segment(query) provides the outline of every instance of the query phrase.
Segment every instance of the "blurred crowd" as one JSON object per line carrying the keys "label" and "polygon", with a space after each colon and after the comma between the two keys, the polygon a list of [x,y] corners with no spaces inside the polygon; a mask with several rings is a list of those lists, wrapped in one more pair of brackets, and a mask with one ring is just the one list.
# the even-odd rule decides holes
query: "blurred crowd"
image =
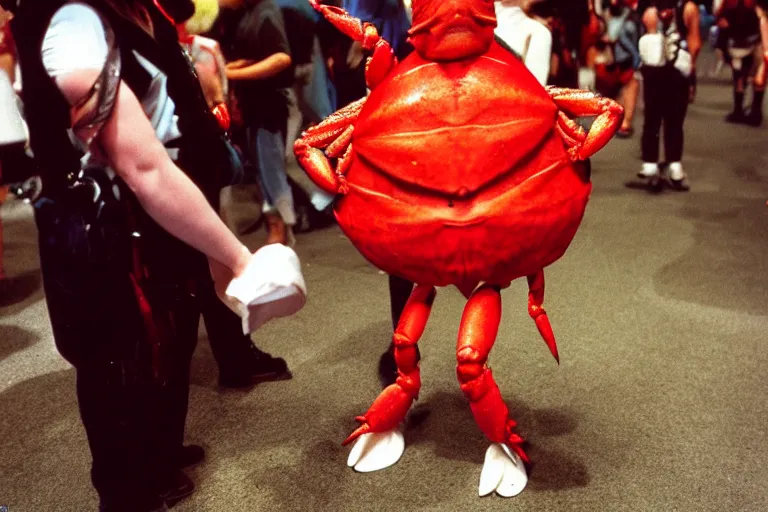
{"label": "blurred crowd", "polygon": [[[365,76],[367,55],[362,46],[325,20],[307,0],[40,0],[36,5],[50,17],[38,28],[33,15],[11,34],[11,11],[0,9],[0,205],[10,195],[35,204],[46,293],[57,347],[78,369],[78,396],[94,459],[93,479],[105,510],[119,510],[132,499],[130,510],[160,510],[195,490],[180,468],[202,458],[202,448],[182,445],[191,359],[200,315],[204,318],[223,387],[244,387],[260,381],[291,378],[286,362],[261,351],[241,331],[240,318],[218,301],[221,275],[242,275],[248,253],[220,221],[222,191],[244,184],[263,213],[236,234],[241,235],[265,227],[267,244],[294,245],[294,233],[330,224],[332,197],[306,180],[295,180],[293,146],[302,131],[368,94]],[[733,109],[725,121],[760,127],[768,53],[768,0],[503,0],[495,2],[497,41],[519,57],[540,84],[590,90],[619,101],[626,112],[617,136],[633,138],[638,97],[643,97],[642,166],[637,173],[640,185],[689,190],[689,175],[683,170],[684,124],[688,105],[695,101],[698,75],[718,76],[728,66],[732,74]],[[106,320],[91,329],[104,293],[132,305],[141,282],[103,291],[112,276],[111,244],[103,251],[110,264],[99,267],[81,264],[80,258],[99,257],[88,244],[103,241],[78,209],[83,196],[63,197],[87,181],[97,193],[89,200],[100,205],[93,218],[111,227],[110,208],[132,193],[138,200],[132,207],[150,216],[146,267],[156,271],[150,282],[162,282],[162,316],[145,309],[140,312],[148,325],[164,315],[171,333],[138,333],[135,338],[167,335],[177,341],[167,382],[159,394],[138,374],[139,387],[124,380],[134,355],[107,353],[102,337],[134,347],[125,332]],[[328,0],[321,3],[338,7],[377,28],[400,60],[409,56],[410,0]],[[168,436],[151,440],[164,446],[164,469],[145,496],[132,491],[148,484],[134,479],[143,470],[126,463],[145,464],[132,450],[138,434],[150,436],[146,424],[166,417]],[[389,278],[393,324],[397,324],[413,284],[393,276]],[[118,95],[109,66],[120,66],[114,38],[134,52],[122,52],[123,79],[138,97]],[[705,72],[697,70],[698,54],[706,41],[716,50],[718,64]],[[392,347],[381,356],[382,381],[392,382],[397,375]],[[60,191],[38,176],[74,164]],[[0,0],[3,6],[21,13],[34,0]],[[72,103],[62,110],[46,100],[63,95]],[[43,54],[30,46],[34,28],[43,42]],[[129,185],[122,198],[113,178],[116,172]],[[111,167],[113,172],[105,182],[90,172]],[[71,344],[88,345],[84,363]],[[78,75],[92,63],[98,75]],[[0,281],[4,279],[0,222]],[[150,164],[138,157],[145,152],[155,158]],[[78,139],[86,156],[72,151]],[[71,75],[80,76],[81,82],[58,80]],[[116,360],[123,379],[115,385]],[[143,269],[131,275],[140,280],[147,277]],[[112,16],[107,23],[96,11]]]}

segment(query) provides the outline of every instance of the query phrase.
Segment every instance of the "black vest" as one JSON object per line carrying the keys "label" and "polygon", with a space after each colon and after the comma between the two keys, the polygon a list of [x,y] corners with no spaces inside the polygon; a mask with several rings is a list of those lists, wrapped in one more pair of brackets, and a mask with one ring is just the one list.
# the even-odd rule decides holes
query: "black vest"
{"label": "black vest", "polygon": [[[150,61],[168,77],[168,94],[175,104],[182,136],[180,144],[180,165],[211,201],[215,201],[222,184],[227,181],[229,155],[226,143],[226,136],[210,112],[192,65],[178,42],[175,28],[156,8],[151,2],[146,2],[154,28],[154,38],[113,10],[107,3],[100,0],[78,0],[92,6],[109,24],[114,32],[121,57],[122,79],[140,99],[144,96],[152,79],[135,57],[134,50]],[[72,176],[76,176],[80,168],[80,152],[71,144],[67,131],[70,126],[70,106],[44,68],[41,55],[41,45],[51,19],[57,10],[68,2],[64,0],[23,0],[11,25],[17,45],[23,80],[23,95],[32,149],[43,178],[44,195],[53,196],[66,192]]]}

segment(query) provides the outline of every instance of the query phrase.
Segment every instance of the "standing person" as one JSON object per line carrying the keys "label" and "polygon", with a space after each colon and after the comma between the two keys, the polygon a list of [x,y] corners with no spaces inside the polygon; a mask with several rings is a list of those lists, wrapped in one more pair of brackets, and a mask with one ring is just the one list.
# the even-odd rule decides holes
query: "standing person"
{"label": "standing person", "polygon": [[625,115],[620,128],[615,135],[620,138],[627,138],[633,135],[633,116],[639,91],[639,83],[636,76],[640,63],[638,44],[640,33],[639,21],[636,17],[634,12],[627,4],[627,0],[606,0],[603,9],[603,17],[605,21],[606,31],[602,41],[610,47],[614,61],[608,65],[599,65],[597,71],[597,92],[604,96],[618,100],[625,110]]}
{"label": "standing person", "polygon": [[501,0],[495,2],[495,9],[497,20],[497,26],[494,33],[520,56],[528,69],[542,85],[546,85],[549,76],[552,52],[552,33],[542,24],[529,17],[523,9],[523,0]]}
{"label": "standing person", "polygon": [[742,123],[753,126],[760,126],[762,122],[762,104],[764,96],[765,86],[754,84],[751,106],[746,114],[744,107],[744,100],[746,89],[756,67],[756,58],[760,44],[760,23],[755,9],[756,5],[755,0],[725,0],[717,15],[717,24],[722,33],[727,59],[732,69],[733,79],[733,92],[734,108],[732,112],[726,116],[726,121],[730,123]]}
{"label": "standing person", "polygon": [[212,288],[211,275],[201,273],[209,264],[223,289],[232,278],[242,279],[252,260],[249,252],[224,225],[210,204],[228,173],[227,152],[221,130],[205,104],[201,89],[178,42],[175,29],[151,3],[138,0],[0,0],[17,13],[13,23],[24,81],[25,108],[35,160],[42,173],[42,197],[35,204],[41,267],[48,310],[57,349],[76,369],[78,402],[93,461],[91,475],[103,512],[156,512],[192,493],[195,486],[180,468],[201,457],[201,450],[182,448],[188,399],[190,358],[196,344],[199,303],[195,296],[202,286]]}
{"label": "standing person", "polygon": [[[272,356],[256,347],[249,335],[243,334],[241,319],[219,300],[210,280],[204,278],[199,285],[195,296],[198,300],[200,313],[204,321],[212,353],[219,369],[219,385],[224,388],[239,388],[248,387],[261,382],[290,379],[291,375],[286,362],[283,358]],[[180,41],[189,54],[200,81],[205,99],[209,108],[214,114],[222,129],[227,130],[229,126],[229,114],[226,102],[228,88],[224,60],[217,43],[210,39],[188,33],[184,25],[195,13],[195,4],[190,0],[160,0],[160,4],[169,20],[176,25],[180,35]],[[219,195],[214,194],[210,201],[216,212],[220,210]],[[239,162],[235,162],[236,169],[234,178],[239,178],[241,173]],[[205,274],[208,269],[200,268],[201,273]]]}
{"label": "standing person", "polygon": [[641,67],[644,83],[645,117],[641,144],[643,164],[638,177],[653,184],[660,176],[659,163],[659,147],[660,133],[663,123],[665,156],[668,166],[668,178],[672,186],[679,190],[689,190],[689,184],[681,163],[684,143],[684,122],[691,95],[690,77],[695,75],[695,62],[701,47],[698,6],[691,0],[656,0],[655,5],[646,10],[643,21],[648,32],[640,41]]}
{"label": "standing person", "polygon": [[756,11],[760,23],[761,43],[763,52],[761,65],[755,79],[755,87],[765,89],[768,75],[768,0],[757,0]]}
{"label": "standing person", "polygon": [[294,71],[282,13],[274,0],[218,0],[222,11],[219,26],[212,30],[221,37],[219,41],[227,61],[227,77],[234,89],[246,131],[248,155],[254,165],[258,165],[258,176],[264,198],[264,210],[269,232],[267,244],[277,243],[287,245],[295,244],[292,228],[296,223],[292,192],[286,172],[285,148],[289,102],[288,89],[293,85]]}
{"label": "standing person", "polygon": [[[330,90],[328,72],[318,38],[318,30],[319,14],[310,5],[307,0],[275,0],[282,12],[285,23],[286,33],[295,70],[293,87],[290,91],[289,114],[287,126],[286,156],[289,166],[297,165],[292,146],[304,128],[311,124],[317,124],[334,112]],[[313,228],[322,218],[330,218],[329,212],[314,214],[310,211],[323,212],[332,203],[333,197],[321,190],[310,180],[304,180],[294,184],[301,188],[295,199],[295,208],[299,217],[299,223],[305,231]]]}

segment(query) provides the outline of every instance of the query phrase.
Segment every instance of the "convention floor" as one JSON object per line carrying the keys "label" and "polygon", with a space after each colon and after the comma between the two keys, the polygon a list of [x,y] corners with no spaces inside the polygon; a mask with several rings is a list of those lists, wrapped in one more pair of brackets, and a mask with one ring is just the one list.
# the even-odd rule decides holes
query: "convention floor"
{"label": "convention floor", "polygon": [[[768,173],[767,130],[727,125],[721,122],[730,105],[730,91],[722,84],[704,84],[689,115],[685,163],[692,180],[692,192],[653,194],[624,187],[639,167],[639,138],[615,140],[593,160],[594,193],[583,224],[566,256],[548,269],[546,305],[559,341],[562,364],[556,365],[527,315],[525,282],[517,282],[504,293],[504,319],[490,362],[522,435],[529,440],[533,468],[528,489],[513,500],[476,496],[486,442],[475,424],[455,378],[455,340],[464,301],[456,289],[441,289],[421,345],[423,386],[416,413],[405,430],[407,449],[398,465],[376,474],[357,474],[345,466],[348,450],[339,445],[379,391],[375,365],[390,336],[386,277],[368,264],[336,227],[299,236],[298,247],[310,292],[309,304],[296,317],[271,323],[253,336],[259,347],[287,358],[295,378],[239,392],[217,390],[217,372],[203,331],[193,366],[188,441],[206,446],[208,458],[190,472],[199,489],[175,511],[389,511],[393,510],[646,511],[763,511],[768,503],[768,309]],[[89,455],[74,392],[75,372],[55,353],[40,285],[33,224],[27,207],[11,204],[4,206],[7,268],[14,279],[0,299],[0,503],[13,512],[94,511],[98,502],[89,482]]]}

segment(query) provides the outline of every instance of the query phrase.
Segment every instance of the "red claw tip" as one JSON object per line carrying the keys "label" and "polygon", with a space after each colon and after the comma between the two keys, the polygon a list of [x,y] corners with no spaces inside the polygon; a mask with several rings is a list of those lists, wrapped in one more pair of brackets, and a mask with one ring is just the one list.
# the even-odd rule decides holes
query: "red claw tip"
{"label": "red claw tip", "polygon": [[365,423],[359,427],[347,438],[342,442],[342,446],[346,446],[354,441],[362,435],[370,432],[370,424]]}

